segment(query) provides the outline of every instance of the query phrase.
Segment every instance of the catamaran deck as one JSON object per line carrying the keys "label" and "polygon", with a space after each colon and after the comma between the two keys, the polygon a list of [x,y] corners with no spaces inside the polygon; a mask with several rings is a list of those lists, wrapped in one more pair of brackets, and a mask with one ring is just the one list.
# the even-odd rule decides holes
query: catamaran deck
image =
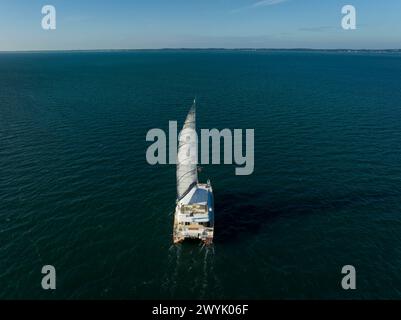
{"label": "catamaran deck", "polygon": [[210,185],[204,184],[196,184],[177,204],[174,222],[174,243],[180,242],[186,238],[197,238],[202,240],[206,243],[211,243],[213,238],[214,217],[213,206],[213,193]]}

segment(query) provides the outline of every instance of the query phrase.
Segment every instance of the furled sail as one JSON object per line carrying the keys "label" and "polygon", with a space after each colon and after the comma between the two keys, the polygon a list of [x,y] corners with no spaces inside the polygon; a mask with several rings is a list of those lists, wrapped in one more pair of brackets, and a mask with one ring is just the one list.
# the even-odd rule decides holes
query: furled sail
{"label": "furled sail", "polygon": [[196,131],[196,114],[195,116],[196,108],[196,102],[195,100],[187,116],[182,130],[179,135],[178,140],[177,166],[177,170],[176,174],[177,178],[177,197],[179,201],[198,181],[197,168],[197,147],[198,147]]}

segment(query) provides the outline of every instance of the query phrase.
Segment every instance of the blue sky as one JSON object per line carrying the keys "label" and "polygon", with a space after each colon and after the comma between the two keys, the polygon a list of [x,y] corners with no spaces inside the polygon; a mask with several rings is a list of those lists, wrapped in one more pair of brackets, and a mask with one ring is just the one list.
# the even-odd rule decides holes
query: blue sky
{"label": "blue sky", "polygon": [[[216,47],[233,48],[243,47],[262,48],[369,48],[373,49],[388,48],[401,48],[401,0],[200,0],[27,0],[0,0],[0,50],[112,49],[165,48],[195,47],[200,48]],[[346,31],[341,28],[341,7],[346,4],[355,5],[357,12],[357,29]],[[57,12],[57,30],[47,31],[41,29],[42,6],[47,4],[55,5]]]}

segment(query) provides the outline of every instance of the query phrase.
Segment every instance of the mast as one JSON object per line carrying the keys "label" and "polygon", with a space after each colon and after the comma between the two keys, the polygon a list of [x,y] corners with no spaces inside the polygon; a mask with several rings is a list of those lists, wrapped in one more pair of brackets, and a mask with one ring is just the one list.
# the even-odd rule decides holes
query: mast
{"label": "mast", "polygon": [[198,183],[197,164],[198,147],[196,131],[196,99],[194,99],[193,104],[188,114],[184,123],[183,128],[179,135],[178,141],[179,139],[177,158],[177,169],[176,173],[177,183],[177,200],[179,200],[187,194],[192,188],[192,187]]}

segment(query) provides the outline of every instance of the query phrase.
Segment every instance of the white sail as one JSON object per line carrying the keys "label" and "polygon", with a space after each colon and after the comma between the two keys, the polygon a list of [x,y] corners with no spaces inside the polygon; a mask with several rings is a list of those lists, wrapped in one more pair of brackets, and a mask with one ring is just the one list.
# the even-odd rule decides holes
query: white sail
{"label": "white sail", "polygon": [[183,130],[180,132],[178,140],[179,140],[177,158],[177,170],[176,174],[177,180],[177,198],[180,199],[198,182],[197,167],[197,145],[198,147],[196,131],[196,102],[195,100],[188,114],[184,123]]}

